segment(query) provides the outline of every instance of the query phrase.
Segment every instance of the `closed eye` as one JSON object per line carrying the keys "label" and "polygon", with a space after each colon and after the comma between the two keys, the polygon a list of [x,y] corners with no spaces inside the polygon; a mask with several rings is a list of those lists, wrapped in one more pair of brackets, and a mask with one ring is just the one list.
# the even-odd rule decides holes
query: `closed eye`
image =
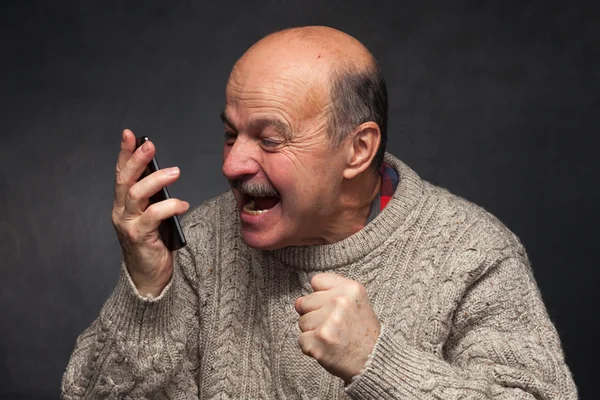
{"label": "closed eye", "polygon": [[277,147],[281,143],[267,139],[261,139],[261,144],[266,147],[268,148]]}
{"label": "closed eye", "polygon": [[234,144],[237,137],[238,136],[234,133],[229,131],[225,131],[224,136],[225,141],[226,145],[230,145],[230,146]]}

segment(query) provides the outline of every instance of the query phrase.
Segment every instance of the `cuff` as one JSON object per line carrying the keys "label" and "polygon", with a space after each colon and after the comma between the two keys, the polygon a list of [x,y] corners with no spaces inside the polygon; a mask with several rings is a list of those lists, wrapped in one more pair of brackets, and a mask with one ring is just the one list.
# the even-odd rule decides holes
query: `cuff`
{"label": "cuff", "polygon": [[175,280],[173,275],[168,284],[158,297],[144,297],[139,294],[123,262],[121,266],[121,274],[116,287],[104,306],[100,314],[102,325],[128,341],[138,342],[146,338],[153,338],[162,337],[163,333],[172,331],[174,327],[175,291],[174,284]]}
{"label": "cuff", "polygon": [[400,337],[394,336],[382,325],[382,330],[368,361],[360,374],[354,377],[352,381],[345,389],[347,395],[354,399],[384,399],[407,398],[417,398],[432,389],[431,385],[435,382],[433,377],[443,371],[433,371],[450,368],[441,360],[433,360],[434,356],[417,349],[409,345]]}

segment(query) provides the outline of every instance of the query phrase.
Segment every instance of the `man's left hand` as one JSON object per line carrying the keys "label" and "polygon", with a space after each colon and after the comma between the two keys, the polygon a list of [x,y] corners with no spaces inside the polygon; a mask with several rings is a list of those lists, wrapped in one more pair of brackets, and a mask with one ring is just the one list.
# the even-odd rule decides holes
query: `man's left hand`
{"label": "man's left hand", "polygon": [[298,322],[301,332],[298,342],[303,353],[312,357],[330,373],[341,378],[348,384],[354,376],[358,374],[365,365],[367,360],[373,349],[380,332],[380,324],[374,312],[364,286],[357,282],[332,273],[324,273],[313,276],[311,283],[314,293],[298,298],[295,302],[295,309],[300,315]]}

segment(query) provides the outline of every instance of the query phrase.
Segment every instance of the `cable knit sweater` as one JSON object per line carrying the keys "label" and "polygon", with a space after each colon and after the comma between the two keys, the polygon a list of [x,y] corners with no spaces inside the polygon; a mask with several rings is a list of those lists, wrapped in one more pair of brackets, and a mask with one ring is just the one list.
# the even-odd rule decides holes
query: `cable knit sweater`
{"label": "cable knit sweater", "polygon": [[[173,278],[160,296],[151,300],[138,295],[124,265],[116,288],[91,326],[79,337],[62,382],[63,399],[227,399],[281,398],[285,399],[577,399],[576,389],[564,358],[559,338],[548,316],[531,271],[526,252],[516,236],[485,210],[425,181],[402,162],[387,153],[385,160],[399,172],[400,184],[386,208],[365,228],[341,241],[328,245],[285,248],[269,252],[248,248],[240,237],[238,212],[231,192],[209,201],[186,215],[182,222],[189,246],[177,252]],[[315,360],[302,354],[297,342],[300,333],[293,300],[312,291],[309,282],[314,273],[332,271],[364,284],[383,329],[365,367],[349,385],[326,372]]]}

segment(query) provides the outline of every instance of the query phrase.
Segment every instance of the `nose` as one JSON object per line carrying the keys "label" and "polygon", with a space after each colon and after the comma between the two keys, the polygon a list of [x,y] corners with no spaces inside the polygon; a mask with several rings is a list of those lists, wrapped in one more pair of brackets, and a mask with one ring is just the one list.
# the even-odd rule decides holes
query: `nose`
{"label": "nose", "polygon": [[257,145],[252,143],[252,141],[239,135],[233,145],[229,146],[225,146],[223,156],[222,174],[229,180],[239,179],[248,176],[256,175],[259,171],[259,167],[257,149]]}

